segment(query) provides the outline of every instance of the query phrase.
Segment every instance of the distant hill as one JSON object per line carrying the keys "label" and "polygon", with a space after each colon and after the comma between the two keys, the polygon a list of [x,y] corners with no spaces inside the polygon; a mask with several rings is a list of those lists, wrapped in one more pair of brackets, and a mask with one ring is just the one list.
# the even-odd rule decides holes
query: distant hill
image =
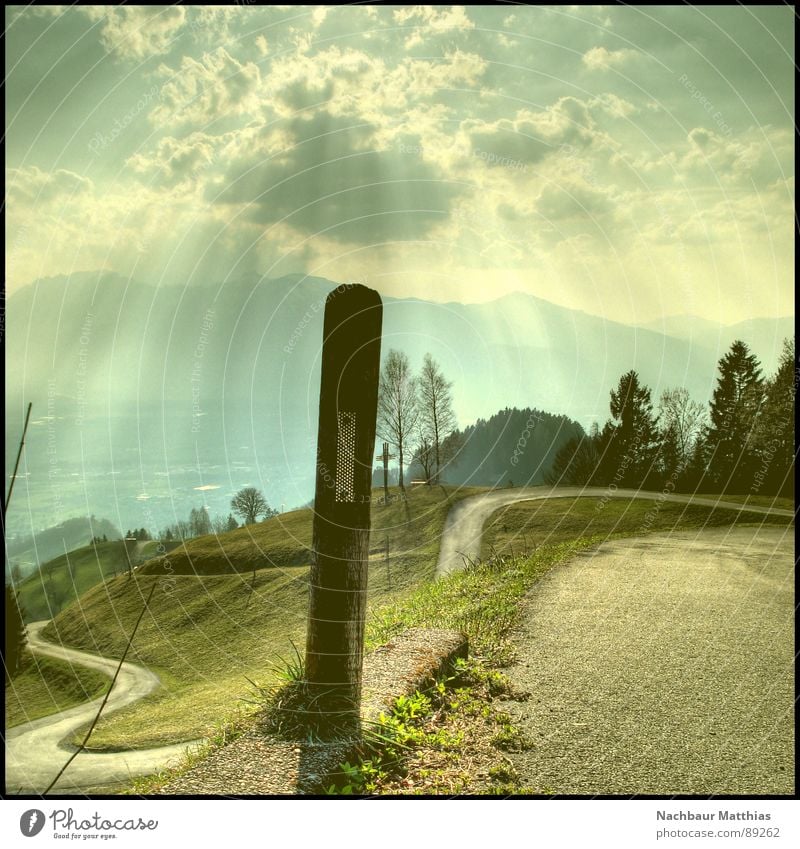
{"label": "distant hill", "polygon": [[[124,543],[120,538],[114,541],[82,547],[48,561],[18,585],[18,595],[26,622],[50,619],[94,586],[116,576],[128,574],[128,558]],[[133,566],[155,555],[159,544],[156,540],[134,544],[130,552]],[[170,551],[178,543],[165,543],[165,548]]]}
{"label": "distant hill", "polygon": [[[13,462],[28,399],[35,404],[26,447],[25,503],[9,514],[9,527],[16,532],[17,514],[44,522],[48,516],[114,505],[119,525],[155,529],[187,515],[191,507],[206,503],[211,514],[228,515],[231,496],[244,485],[258,486],[273,506],[304,504],[313,495],[321,335],[325,298],[338,284],[324,279],[292,275],[278,279],[245,276],[221,282],[159,286],[109,273],[85,273],[39,281],[16,292],[7,301],[9,364],[6,389],[6,460]],[[406,351],[415,370],[429,351],[453,384],[454,407],[461,427],[510,407],[551,410],[585,426],[607,417],[609,392],[624,372],[634,367],[656,398],[665,387],[685,386],[698,401],[708,401],[716,381],[716,363],[727,347],[721,337],[682,338],[674,327],[668,332],[627,326],[519,293],[480,304],[442,303],[384,297],[384,352],[393,347]],[[757,329],[752,345],[768,372],[776,365],[787,321],[780,319]],[[733,329],[747,340],[747,327]]]}
{"label": "distant hill", "polygon": [[766,371],[771,371],[775,364],[775,351],[779,352],[783,338],[794,338],[794,318],[790,316],[778,318],[754,318],[730,325],[725,325],[690,315],[679,315],[668,317],[641,325],[646,329],[666,334],[715,351],[725,352],[736,339],[743,339],[766,367]]}
{"label": "distant hill", "polygon": [[6,571],[15,565],[19,566],[21,574],[25,577],[37,569],[39,565],[90,543],[93,537],[103,538],[104,534],[109,541],[121,539],[122,535],[112,522],[106,519],[99,519],[93,516],[68,519],[58,525],[48,528],[33,535],[25,535],[6,539]]}
{"label": "distant hill", "polygon": [[[455,434],[455,441],[461,447],[443,471],[442,478],[446,483],[493,486],[520,485],[534,485],[543,483],[557,451],[569,439],[585,435],[581,425],[565,417],[527,408],[521,410],[506,408],[487,419],[480,419],[474,424]],[[411,472],[413,477],[422,477],[422,470],[412,465]]]}

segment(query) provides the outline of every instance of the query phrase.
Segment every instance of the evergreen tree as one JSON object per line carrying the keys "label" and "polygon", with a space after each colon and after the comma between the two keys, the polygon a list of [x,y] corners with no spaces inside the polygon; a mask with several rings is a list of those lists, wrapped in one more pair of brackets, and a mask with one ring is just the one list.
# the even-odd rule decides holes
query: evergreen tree
{"label": "evergreen tree", "polygon": [[613,483],[620,487],[641,487],[648,488],[655,485],[657,474],[656,462],[659,440],[657,425],[659,420],[653,413],[650,389],[641,384],[637,373],[632,370],[622,376],[616,389],[610,392],[610,409],[612,420],[606,424],[599,437],[601,453],[601,475],[605,484]]}
{"label": "evergreen tree", "polygon": [[756,450],[760,464],[755,470],[752,490],[787,497],[794,497],[794,470],[795,450],[794,439],[796,383],[799,372],[796,368],[793,340],[785,339],[777,373],[766,382],[763,405],[756,423]]}
{"label": "evergreen tree", "polygon": [[597,442],[597,434],[572,437],[563,444],[556,454],[549,472],[546,476],[546,482],[551,485],[586,485],[592,482],[595,475],[598,463]]}
{"label": "evergreen tree", "polygon": [[706,436],[709,474],[715,488],[718,492],[747,493],[753,484],[758,457],[756,449],[756,424],[764,394],[764,386],[759,362],[743,341],[737,339],[718,363],[718,379],[710,405],[710,423]]}

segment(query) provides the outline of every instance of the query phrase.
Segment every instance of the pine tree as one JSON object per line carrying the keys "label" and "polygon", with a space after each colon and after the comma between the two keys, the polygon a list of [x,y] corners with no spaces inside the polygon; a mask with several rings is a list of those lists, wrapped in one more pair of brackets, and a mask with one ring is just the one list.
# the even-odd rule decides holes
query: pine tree
{"label": "pine tree", "polygon": [[658,417],[654,417],[650,389],[641,384],[637,373],[632,370],[622,376],[616,389],[610,392],[610,410],[612,418],[600,435],[602,476],[607,484],[614,483],[621,487],[631,486],[649,488],[657,476],[656,460],[658,448]]}
{"label": "pine tree", "polygon": [[709,474],[718,492],[747,493],[753,484],[758,455],[756,449],[756,423],[763,400],[764,388],[760,364],[744,342],[736,340],[718,363],[718,379],[710,405],[710,423],[707,434]]}
{"label": "pine tree", "polygon": [[794,466],[795,454],[794,437],[796,384],[798,372],[795,363],[795,354],[793,341],[786,338],[776,374],[766,382],[763,405],[756,421],[755,435],[756,449],[760,463],[754,474],[753,490],[769,494],[794,497]]}

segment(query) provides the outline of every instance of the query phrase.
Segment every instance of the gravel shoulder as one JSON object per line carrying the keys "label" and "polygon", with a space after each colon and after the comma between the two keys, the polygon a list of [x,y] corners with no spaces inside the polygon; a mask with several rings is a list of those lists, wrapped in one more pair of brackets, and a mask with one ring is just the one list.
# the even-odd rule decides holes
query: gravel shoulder
{"label": "gravel shoulder", "polygon": [[529,749],[511,755],[522,785],[537,793],[589,795],[693,794],[791,795],[794,791],[793,528],[737,527],[610,542],[557,568],[541,580],[532,593],[517,636],[518,660],[506,673],[516,687],[531,693],[529,700],[502,705],[529,739]]}

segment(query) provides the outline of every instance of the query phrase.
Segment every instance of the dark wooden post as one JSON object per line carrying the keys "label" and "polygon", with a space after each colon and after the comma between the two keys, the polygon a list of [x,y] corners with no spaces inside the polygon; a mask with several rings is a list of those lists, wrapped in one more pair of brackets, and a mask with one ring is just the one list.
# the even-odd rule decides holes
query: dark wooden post
{"label": "dark wooden post", "polygon": [[377,292],[361,285],[341,286],[328,296],[325,307],[321,371],[313,544],[306,657],[306,674],[315,712],[357,716],[360,702],[369,545],[372,462],[375,439],[382,317],[382,302]]}

